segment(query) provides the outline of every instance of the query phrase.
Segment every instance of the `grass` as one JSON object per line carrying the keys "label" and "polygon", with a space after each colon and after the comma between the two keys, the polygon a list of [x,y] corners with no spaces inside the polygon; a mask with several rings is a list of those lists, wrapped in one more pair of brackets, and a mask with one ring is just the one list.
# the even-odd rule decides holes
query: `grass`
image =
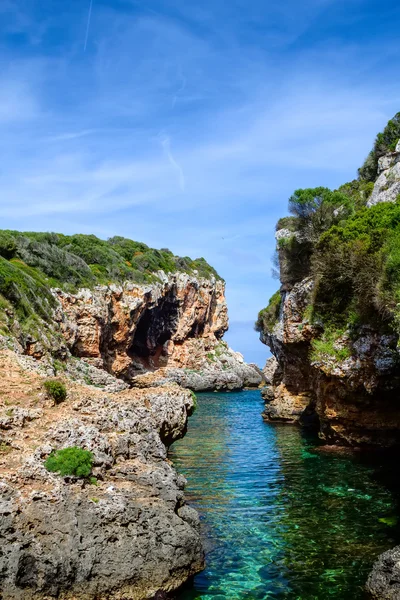
{"label": "grass", "polygon": [[0,454],[9,454],[13,450],[12,446],[4,442],[1,442],[0,445]]}
{"label": "grass", "polygon": [[345,332],[342,330],[326,329],[320,338],[312,341],[310,357],[312,362],[323,362],[327,359],[334,359],[335,362],[342,362],[352,355],[348,346],[338,342]]}

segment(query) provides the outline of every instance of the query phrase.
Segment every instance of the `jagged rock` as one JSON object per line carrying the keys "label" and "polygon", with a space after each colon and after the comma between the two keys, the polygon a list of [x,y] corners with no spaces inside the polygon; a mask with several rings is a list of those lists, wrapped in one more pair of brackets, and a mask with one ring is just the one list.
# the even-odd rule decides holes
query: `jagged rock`
{"label": "jagged rock", "polygon": [[[140,374],[169,369],[169,380],[178,381],[183,385],[197,390],[216,389],[235,389],[247,386],[258,386],[262,377],[257,367],[245,365],[242,355],[231,350],[221,339],[228,327],[227,307],[224,292],[224,282],[216,279],[199,279],[183,273],[166,274],[158,273],[163,282],[144,285],[128,283],[123,286],[97,286],[95,290],[81,290],[75,295],[58,290],[54,291],[59,301],[59,308],[56,312],[56,316],[71,352],[94,368],[106,370],[111,374],[128,382],[137,381]],[[93,373],[88,375],[90,379],[97,379]],[[153,381],[158,381],[162,375],[156,375]]]}
{"label": "jagged rock", "polygon": [[370,198],[367,204],[369,207],[381,202],[395,202],[400,192],[400,145],[397,144],[395,152],[392,152],[380,158],[378,162],[378,177],[376,181]]}
{"label": "jagged rock", "polygon": [[278,384],[281,379],[282,375],[280,367],[278,361],[274,355],[267,360],[263,370],[262,371],[265,379],[265,383],[270,386]]}
{"label": "jagged rock", "polygon": [[[173,591],[203,567],[203,554],[197,512],[185,505],[184,492],[185,479],[176,473],[167,460],[167,446],[185,434],[188,416],[193,410],[192,393],[175,385],[145,390],[126,390],[112,395],[90,388],[69,385],[71,399],[56,408],[46,406],[40,410],[18,409],[13,429],[6,431],[15,443],[12,452],[5,457],[0,454],[0,597],[4,600],[18,600],[62,598],[66,600],[86,600],[98,598],[142,600]],[[92,451],[94,456],[93,475],[97,476],[97,485],[91,485],[85,480],[49,473],[44,466],[44,460],[51,451],[73,445]]]}
{"label": "jagged rock", "polygon": [[367,590],[373,600],[399,600],[400,596],[400,545],[381,555],[375,563],[367,582]]}
{"label": "jagged rock", "polygon": [[262,396],[265,402],[265,408],[262,414],[263,418],[267,421],[274,422],[272,421],[291,423],[295,423],[299,421],[312,400],[312,396],[307,393],[294,394],[288,390],[283,383],[276,387],[269,386],[262,390]]}
{"label": "jagged rock", "polygon": [[[396,335],[381,334],[366,326],[359,329],[357,339],[351,341],[352,351],[348,358],[342,359],[327,356],[321,361],[311,361],[310,354],[312,340],[319,335],[319,327],[308,322],[307,309],[311,301],[314,283],[311,278],[307,278],[293,286],[291,290],[282,292],[280,319],[271,332],[261,332],[260,339],[268,345],[276,358],[281,370],[280,378],[276,376],[271,388],[264,393],[266,406],[263,417],[269,420],[296,421],[309,421],[313,410],[315,415],[314,423],[319,425],[321,437],[328,442],[349,445],[367,445],[390,446],[400,444],[400,412],[397,407],[398,390],[400,385],[400,360]],[[345,341],[344,337],[336,343],[340,346]]]}

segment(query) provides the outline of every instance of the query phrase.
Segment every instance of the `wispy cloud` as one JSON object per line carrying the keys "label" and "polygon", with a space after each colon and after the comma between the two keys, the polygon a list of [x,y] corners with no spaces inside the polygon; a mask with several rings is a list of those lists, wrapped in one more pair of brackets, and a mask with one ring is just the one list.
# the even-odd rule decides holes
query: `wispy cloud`
{"label": "wispy cloud", "polygon": [[160,134],[160,141],[163,148],[165,154],[170,164],[176,172],[178,176],[179,186],[182,192],[186,191],[185,190],[186,184],[185,176],[181,165],[177,162],[172,154],[171,149],[171,142],[170,137],[164,134]]}
{"label": "wispy cloud", "polygon": [[84,46],[84,52],[86,52],[87,45],[89,33],[91,19],[93,3],[93,0],[90,0],[88,15],[86,31]]}

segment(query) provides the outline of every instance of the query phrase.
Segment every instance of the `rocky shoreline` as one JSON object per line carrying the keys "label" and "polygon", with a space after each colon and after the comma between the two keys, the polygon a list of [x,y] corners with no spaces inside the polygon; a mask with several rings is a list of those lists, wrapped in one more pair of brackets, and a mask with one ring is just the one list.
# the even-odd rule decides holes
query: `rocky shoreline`
{"label": "rocky shoreline", "polygon": [[[158,271],[153,282],[99,285],[72,293],[59,288],[48,289],[53,306],[50,320],[35,316],[36,327],[27,333],[11,303],[2,316],[5,321],[0,337],[0,562],[0,597],[5,600],[58,599],[68,600],[121,599],[141,600],[166,598],[205,566],[197,512],[186,504],[184,495],[185,479],[175,471],[167,456],[169,445],[186,434],[188,418],[196,406],[193,390],[230,390],[259,385],[263,377],[259,368],[245,363],[242,356],[231,349],[221,338],[229,326],[223,281],[212,275],[206,278],[180,272],[167,274]],[[90,477],[62,476],[45,468],[46,458],[67,447],[92,452],[93,460]],[[67,388],[67,399],[58,405],[44,392],[44,381],[57,377]]]}
{"label": "rocky shoreline", "polygon": [[[14,352],[3,350],[0,357],[2,381],[2,399],[7,392],[8,402],[0,401],[0,533],[2,540],[0,560],[0,596],[5,599],[53,598],[74,599],[102,598],[142,600],[175,590],[205,565],[197,512],[186,505],[183,491],[186,480],[177,474],[167,459],[167,447],[184,435],[193,404],[192,394],[176,385],[140,390],[127,390],[111,394],[69,382],[67,401],[56,406],[43,394],[41,377],[16,364]],[[75,446],[93,452],[93,481],[50,473],[44,466],[44,460],[53,450]],[[18,385],[17,398],[12,395]]]}

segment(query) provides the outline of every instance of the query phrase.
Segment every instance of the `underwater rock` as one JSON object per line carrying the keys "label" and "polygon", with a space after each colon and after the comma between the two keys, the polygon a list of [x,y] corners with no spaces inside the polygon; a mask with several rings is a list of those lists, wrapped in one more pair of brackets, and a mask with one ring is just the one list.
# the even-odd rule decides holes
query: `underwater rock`
{"label": "underwater rock", "polygon": [[373,600],[400,600],[400,545],[388,551],[383,553],[374,564],[373,569],[367,581],[367,590]]}

